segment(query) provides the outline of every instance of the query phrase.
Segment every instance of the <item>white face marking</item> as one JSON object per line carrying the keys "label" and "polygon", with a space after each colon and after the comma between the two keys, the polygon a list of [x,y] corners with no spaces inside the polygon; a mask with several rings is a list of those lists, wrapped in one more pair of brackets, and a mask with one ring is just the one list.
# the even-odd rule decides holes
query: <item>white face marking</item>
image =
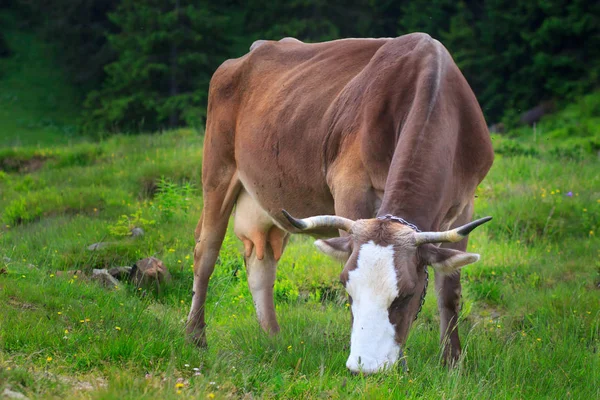
{"label": "white face marking", "polygon": [[395,327],[389,322],[388,310],[392,302],[398,295],[398,281],[394,266],[394,252],[392,246],[382,247],[371,241],[362,245],[359,251],[356,269],[349,272],[346,289],[352,298],[352,310],[354,319],[351,336],[351,351],[346,366],[353,372],[371,373],[391,367],[398,359],[400,347],[395,340]]}

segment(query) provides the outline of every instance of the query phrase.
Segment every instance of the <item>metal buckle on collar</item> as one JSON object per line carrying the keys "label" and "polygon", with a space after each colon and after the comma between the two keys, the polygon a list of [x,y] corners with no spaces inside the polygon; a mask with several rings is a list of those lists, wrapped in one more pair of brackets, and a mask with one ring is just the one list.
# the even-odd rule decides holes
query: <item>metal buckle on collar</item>
{"label": "metal buckle on collar", "polygon": [[417,232],[421,232],[421,230],[415,225],[407,221],[402,218],[395,216],[391,214],[386,214],[386,215],[378,217],[377,218],[377,219],[382,220],[390,220],[396,222],[398,222],[404,225],[409,227]]}

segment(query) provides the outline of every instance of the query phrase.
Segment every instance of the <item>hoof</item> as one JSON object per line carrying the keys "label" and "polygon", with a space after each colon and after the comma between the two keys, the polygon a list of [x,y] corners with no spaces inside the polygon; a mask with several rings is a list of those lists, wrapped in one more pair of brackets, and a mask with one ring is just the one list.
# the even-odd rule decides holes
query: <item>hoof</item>
{"label": "hoof", "polygon": [[458,366],[460,358],[460,351],[446,351],[442,360],[442,364],[450,369],[452,369]]}
{"label": "hoof", "polygon": [[198,347],[203,348],[207,348],[207,342],[205,328],[198,329],[194,329],[189,327],[186,330],[187,337],[189,341]]}

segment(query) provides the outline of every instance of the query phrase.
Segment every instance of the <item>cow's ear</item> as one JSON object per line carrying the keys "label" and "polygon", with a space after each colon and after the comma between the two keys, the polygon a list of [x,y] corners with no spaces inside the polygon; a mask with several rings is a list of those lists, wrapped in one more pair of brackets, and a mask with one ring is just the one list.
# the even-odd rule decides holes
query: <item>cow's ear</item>
{"label": "cow's ear", "polygon": [[475,262],[479,260],[480,256],[479,254],[469,253],[457,250],[438,247],[430,244],[426,244],[419,247],[420,255],[427,265],[431,265],[437,271],[446,274],[451,274],[464,266]]}
{"label": "cow's ear", "polygon": [[314,243],[318,250],[325,254],[330,256],[335,259],[343,262],[347,261],[352,252],[352,241],[350,235],[345,237],[340,237],[324,240],[318,239]]}

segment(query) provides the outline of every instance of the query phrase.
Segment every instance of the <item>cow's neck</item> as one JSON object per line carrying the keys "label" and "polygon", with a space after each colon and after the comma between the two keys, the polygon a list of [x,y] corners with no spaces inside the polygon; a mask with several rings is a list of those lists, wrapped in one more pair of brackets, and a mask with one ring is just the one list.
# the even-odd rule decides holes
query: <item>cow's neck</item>
{"label": "cow's neck", "polygon": [[448,210],[447,204],[453,201],[445,197],[452,193],[452,171],[453,153],[447,150],[453,146],[441,146],[423,135],[413,135],[399,138],[389,170],[382,200],[377,216],[389,214],[402,218],[415,225],[423,231],[438,230]]}
{"label": "cow's neck", "polygon": [[432,231],[439,230],[439,226],[443,217],[427,213],[428,209],[426,206],[422,206],[418,204],[408,204],[405,202],[402,207],[390,205],[386,207],[382,206],[377,214],[377,217],[381,217],[389,214],[403,219],[409,223],[414,224],[419,230],[426,231]]}

